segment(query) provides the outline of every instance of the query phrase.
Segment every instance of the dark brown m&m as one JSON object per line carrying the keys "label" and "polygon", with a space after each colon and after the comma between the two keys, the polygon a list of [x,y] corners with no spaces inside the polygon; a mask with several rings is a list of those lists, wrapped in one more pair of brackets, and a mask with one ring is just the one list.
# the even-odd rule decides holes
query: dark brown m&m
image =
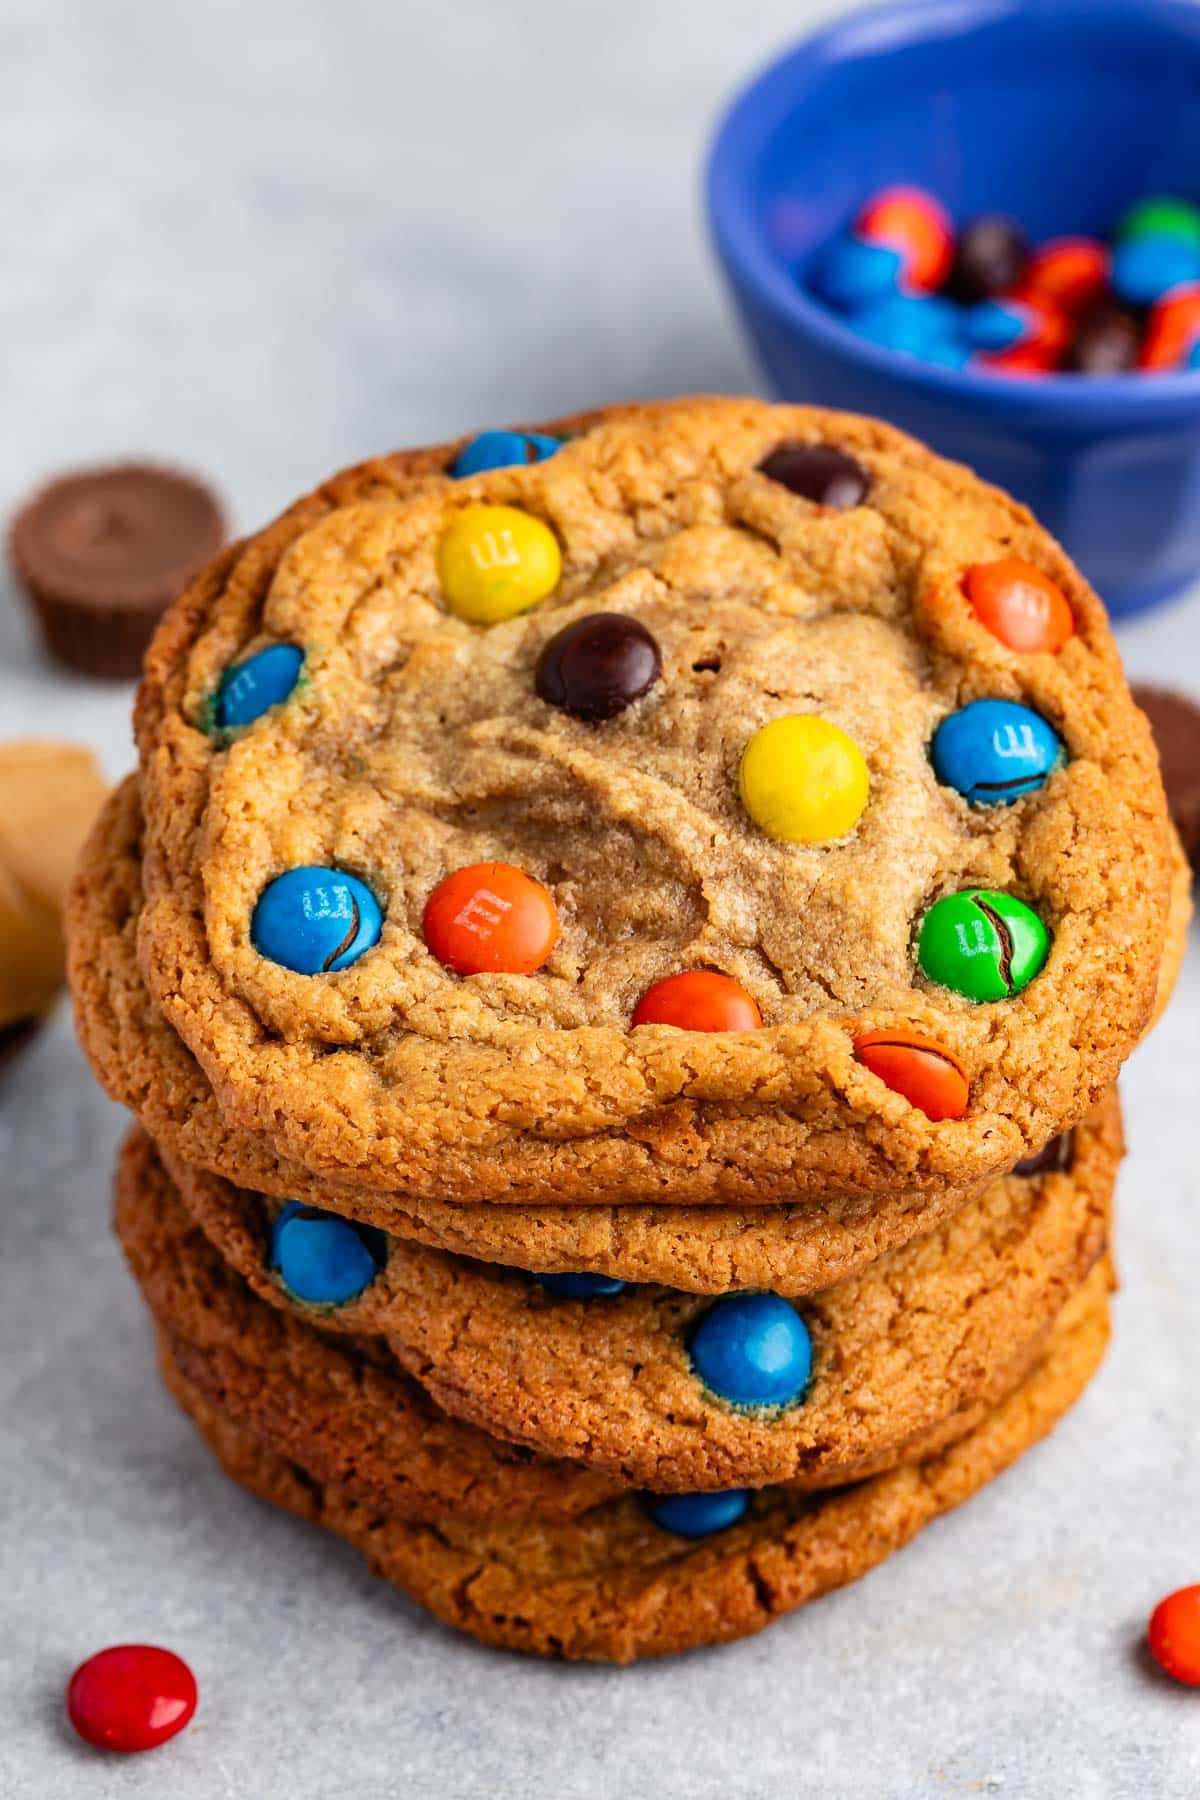
{"label": "dark brown m&m", "polygon": [[846,452],[832,445],[794,441],[780,444],[759,465],[760,472],[797,495],[820,505],[846,510],[862,503],[871,486],[871,475]]}
{"label": "dark brown m&m", "polygon": [[604,612],[585,616],[557,633],[543,648],[535,672],[535,688],[539,698],[581,720],[596,722],[611,719],[648,692],[661,674],[661,654],[655,638],[640,621],[625,614]]}
{"label": "dark brown m&m", "polygon": [[1067,1131],[1052,1138],[1038,1151],[1022,1159],[1015,1164],[1013,1173],[1019,1177],[1030,1178],[1044,1174],[1070,1171],[1073,1159],[1073,1132]]}
{"label": "dark brown m&m", "polygon": [[1029,243],[1025,233],[1010,219],[1000,214],[987,214],[979,217],[966,226],[959,236],[947,290],[955,298],[968,305],[1010,291],[1021,278],[1029,257]]}
{"label": "dark brown m&m", "polygon": [[1063,365],[1069,371],[1085,375],[1105,376],[1123,373],[1135,368],[1138,362],[1142,332],[1137,317],[1113,302],[1104,299],[1085,314],[1078,325]]}

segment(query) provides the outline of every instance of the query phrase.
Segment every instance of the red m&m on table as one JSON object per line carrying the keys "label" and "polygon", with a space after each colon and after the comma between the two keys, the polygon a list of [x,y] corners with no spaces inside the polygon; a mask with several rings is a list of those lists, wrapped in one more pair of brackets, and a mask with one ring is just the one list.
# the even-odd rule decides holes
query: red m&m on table
{"label": "red m&m on table", "polygon": [[145,1644],[126,1644],[108,1647],[89,1658],[75,1670],[68,1685],[66,1699],[68,1715],[77,1734],[93,1747],[123,1752],[147,1751],[166,1742],[186,1726],[197,1708],[197,1683],[186,1663],[171,1651]]}
{"label": "red m&m on table", "polygon": [[1150,1619],[1148,1630],[1148,1643],[1154,1657],[1167,1674],[1185,1685],[1200,1686],[1200,1583],[1177,1590],[1159,1602]]}

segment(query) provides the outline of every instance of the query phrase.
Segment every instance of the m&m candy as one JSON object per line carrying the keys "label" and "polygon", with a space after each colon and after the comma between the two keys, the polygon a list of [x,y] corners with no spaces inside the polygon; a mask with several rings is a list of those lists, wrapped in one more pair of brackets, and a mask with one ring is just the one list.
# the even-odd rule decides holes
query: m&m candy
{"label": "m&m candy", "polygon": [[345,969],[378,942],[382,928],[382,909],[368,886],[354,875],[323,866],[299,866],[270,881],[261,894],[252,915],[250,933],[253,946],[265,958],[298,973],[309,975]]}
{"label": "m&m candy", "polygon": [[94,1748],[130,1753],[156,1748],[183,1730],[195,1713],[198,1695],[195,1677],[182,1659],[166,1649],[146,1644],[121,1644],[101,1650],[78,1666],[71,1676],[66,1695],[67,1716],[78,1735]]}
{"label": "m&m candy", "polygon": [[854,326],[859,334],[885,347],[931,358],[940,346],[953,347],[957,325],[957,311],[951,303],[931,296],[896,294],[862,309],[855,315]]}
{"label": "m&m candy", "polygon": [[902,269],[902,259],[899,251],[883,243],[869,243],[847,234],[828,245],[816,264],[813,279],[818,292],[832,306],[842,311],[852,312],[896,292]]}
{"label": "m&m candy", "polygon": [[495,862],[472,865],[447,876],[430,894],[423,916],[423,934],[430,952],[448,968],[462,975],[489,973],[533,974],[546,963],[558,940],[560,927],[557,906],[549,889],[516,866]]}
{"label": "m&m candy", "polygon": [[1166,1673],[1187,1686],[1200,1686],[1200,1583],[1178,1589],[1157,1604],[1149,1622],[1148,1643],[1153,1656]]}
{"label": "m&m candy", "polygon": [[304,659],[304,653],[294,645],[278,644],[264,649],[226,670],[218,688],[215,704],[215,720],[220,728],[231,729],[248,725],[274,706],[286,700],[294,690]]}
{"label": "m&m candy", "polygon": [[1192,351],[1200,340],[1200,284],[1194,283],[1175,290],[1156,305],[1150,315],[1140,353],[1140,365],[1147,370],[1176,369],[1185,365]]}
{"label": "m&m candy", "polygon": [[931,742],[931,757],[938,780],[955,789],[974,805],[1009,804],[1043,785],[1051,771],[1061,764],[1066,753],[1057,732],[1035,711],[1016,702],[982,698],[943,719]]}
{"label": "m&m candy", "polygon": [[940,898],[926,913],[918,934],[917,957],[921,971],[931,980],[974,1001],[996,1001],[1016,996],[1042,970],[1049,951],[1049,935],[1043,921],[1027,904],[1006,893],[983,889],[969,889]]}
{"label": "m&m candy", "polygon": [[1037,302],[1052,310],[1072,314],[1079,314],[1106,291],[1109,281],[1111,254],[1107,246],[1097,240],[1083,237],[1064,237],[1047,242],[1033,255],[1014,291],[1016,298]]}
{"label": "m&m candy", "polygon": [[1145,235],[1130,237],[1118,247],[1113,259],[1111,279],[1113,290],[1119,299],[1134,307],[1149,307],[1178,287],[1200,281],[1200,243],[1171,235]]}
{"label": "m&m candy", "polygon": [[1119,222],[1115,234],[1118,241],[1140,236],[1173,236],[1200,246],[1200,209],[1181,199],[1169,196],[1151,196],[1129,209]]}
{"label": "m&m candy", "polygon": [[1034,565],[1015,557],[1005,557],[990,563],[973,565],[964,575],[964,592],[976,617],[998,640],[1014,651],[1057,653],[1075,632],[1075,624],[1071,609],[1059,586]]}
{"label": "m&m candy", "polygon": [[518,615],[546,598],[556,588],[561,572],[561,551],[553,531],[542,521],[516,507],[480,504],[468,506],[454,516],[442,537],[437,550],[437,571],[447,608],[458,617],[474,624],[491,625]]}
{"label": "m&m candy", "polygon": [[883,1027],[857,1036],[853,1045],[856,1058],[869,1071],[934,1121],[961,1118],[968,1108],[969,1082],[965,1069],[942,1044],[921,1035]]}
{"label": "m&m candy", "polygon": [[660,1529],[686,1539],[700,1539],[730,1528],[744,1517],[749,1507],[750,1491],[743,1489],[706,1493],[647,1496],[644,1503],[649,1517]]}
{"label": "m&m candy", "polygon": [[793,441],[780,444],[758,465],[760,472],[796,495],[817,504],[840,510],[857,506],[866,498],[871,486],[871,476],[865,468],[845,451],[834,445]]}
{"label": "m&m candy", "polygon": [[642,996],[633,1014],[633,1026],[659,1024],[695,1031],[742,1031],[758,1029],[763,1022],[756,1002],[736,980],[716,970],[701,969],[680,973],[657,982]]}
{"label": "m&m candy", "polygon": [[895,186],[875,196],[861,211],[854,227],[858,236],[867,242],[889,246],[901,253],[904,284],[917,291],[936,292],[950,272],[954,253],[954,238],[949,218],[941,204],[923,190],[908,186]]}
{"label": "m&m candy", "polygon": [[986,214],[968,223],[958,235],[947,291],[967,307],[1012,290],[1021,278],[1029,257],[1028,237],[1015,222],[1004,215]]}
{"label": "m&m candy", "polygon": [[773,1293],[751,1293],[727,1296],[705,1311],[693,1329],[689,1341],[689,1353],[698,1377],[711,1392],[736,1404],[778,1406],[795,1402],[807,1387],[812,1369],[812,1346],[809,1331],[793,1305]]}
{"label": "m&m candy", "polygon": [[741,758],[738,778],[740,797],[748,815],[767,836],[782,841],[814,844],[841,838],[854,827],[867,804],[870,774],[860,749],[846,733],[829,721],[810,715],[788,715],[763,725],[750,739]]}
{"label": "m&m candy", "polygon": [[539,1273],[534,1278],[543,1289],[554,1297],[565,1299],[586,1300],[594,1298],[615,1296],[623,1291],[626,1285],[623,1280],[587,1272]]}
{"label": "m&m candy", "polygon": [[272,1223],[270,1261],[287,1290],[298,1300],[315,1305],[340,1305],[356,1297],[368,1287],[386,1260],[386,1240],[383,1233],[335,1214],[296,1202],[288,1202]]}
{"label": "m&m candy", "polygon": [[1112,301],[1101,301],[1091,308],[1078,322],[1074,336],[1067,349],[1063,366],[1070,371],[1089,376],[1106,376],[1124,373],[1138,365],[1141,329],[1136,316]]}
{"label": "m&m candy", "polygon": [[514,465],[520,466],[547,459],[561,447],[561,440],[544,434],[499,430],[489,430],[480,434],[464,447],[452,467],[451,474],[459,479]]}
{"label": "m&m candy", "polygon": [[1017,301],[987,299],[963,310],[960,328],[967,344],[973,349],[993,351],[1006,350],[1021,342],[1033,340],[1037,334],[1037,320],[1031,309]]}
{"label": "m&m candy", "polygon": [[640,621],[623,613],[593,613],[567,626],[548,641],[540,654],[535,673],[535,688],[539,698],[577,718],[594,722],[611,719],[646,694],[659,678],[662,666],[661,652],[653,635]]}
{"label": "m&m candy", "polygon": [[1070,1130],[1052,1138],[1038,1151],[1014,1164],[1012,1174],[1022,1178],[1032,1178],[1042,1174],[1066,1172],[1072,1167],[1074,1148],[1074,1135]]}

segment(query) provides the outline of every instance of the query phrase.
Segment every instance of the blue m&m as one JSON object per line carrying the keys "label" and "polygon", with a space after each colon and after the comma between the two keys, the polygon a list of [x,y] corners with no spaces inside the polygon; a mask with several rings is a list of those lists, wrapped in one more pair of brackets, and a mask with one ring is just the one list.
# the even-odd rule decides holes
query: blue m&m
{"label": "blue m&m", "polygon": [[885,244],[868,242],[847,233],[833,241],[824,251],[814,272],[814,283],[823,298],[839,310],[855,312],[897,291],[904,261],[899,251]]}
{"label": "blue m&m", "polygon": [[1014,347],[1032,335],[1033,324],[1029,310],[1019,303],[988,298],[964,309],[960,316],[959,325],[964,341],[974,350],[998,352]]}
{"label": "blue m&m", "polygon": [[461,452],[451,471],[453,477],[460,479],[513,465],[521,466],[548,459],[561,447],[561,440],[545,434],[518,432],[506,430],[490,430],[477,435]]}
{"label": "blue m&m", "polygon": [[1200,245],[1173,234],[1148,234],[1129,237],[1118,246],[1113,256],[1111,278],[1113,289],[1119,299],[1135,307],[1151,306],[1173,289],[1200,280]]}
{"label": "blue m&m", "polygon": [[702,1315],[692,1332],[688,1346],[693,1366],[705,1386],[719,1397],[741,1405],[780,1406],[799,1399],[808,1384],[812,1367],[812,1346],[809,1331],[795,1308],[777,1294],[750,1293],[724,1297]]}
{"label": "blue m&m", "polygon": [[291,869],[268,884],[259,897],[251,921],[251,942],[263,957],[304,975],[346,969],[378,941],[382,930],[382,910],[372,891],[361,880],[347,873],[320,866],[302,866]]}
{"label": "blue m&m", "polygon": [[232,666],[225,671],[218,689],[215,706],[216,723],[220,728],[229,729],[247,726],[272,707],[287,699],[294,690],[304,659],[304,653],[293,644],[277,644],[261,650],[243,662]]}
{"label": "blue m&m", "polygon": [[382,1232],[310,1206],[290,1201],[275,1218],[271,1234],[271,1265],[294,1298],[312,1304],[340,1305],[358,1296],[371,1283],[386,1260],[386,1240]]}
{"label": "blue m&m", "polygon": [[627,1284],[622,1280],[594,1273],[578,1272],[539,1274],[534,1278],[546,1292],[557,1298],[579,1300],[613,1296],[622,1292]]}
{"label": "blue m&m", "polygon": [[743,1518],[749,1506],[749,1492],[743,1488],[717,1492],[646,1497],[645,1506],[652,1521],[662,1529],[680,1537],[691,1539],[703,1538],[731,1527]]}
{"label": "blue m&m", "polygon": [[957,790],[973,805],[1007,805],[1042,786],[1051,772],[1066,760],[1062,740],[1042,716],[1028,707],[1007,700],[987,699],[975,701],[944,719],[933,736],[930,755],[939,781]]}

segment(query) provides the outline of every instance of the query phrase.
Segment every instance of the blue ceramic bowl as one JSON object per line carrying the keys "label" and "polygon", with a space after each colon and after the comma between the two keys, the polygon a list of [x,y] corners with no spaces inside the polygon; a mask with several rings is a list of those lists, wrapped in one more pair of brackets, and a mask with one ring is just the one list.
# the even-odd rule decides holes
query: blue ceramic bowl
{"label": "blue ceramic bowl", "polygon": [[1150,607],[1200,576],[1200,373],[1025,379],[931,366],[863,340],[807,294],[804,284],[810,260],[874,191],[896,182],[926,186],[961,220],[993,208],[1017,216],[1035,239],[1082,233],[1105,236],[1123,209],[1150,193],[1200,190],[1200,7],[1183,0],[909,0],[854,15],[811,38],[770,66],[738,97],[717,133],[708,171],[708,204],[715,243],[740,312],[770,379],[781,396],[883,416],[971,466],[1027,503],[1085,571],[1115,613]]}

